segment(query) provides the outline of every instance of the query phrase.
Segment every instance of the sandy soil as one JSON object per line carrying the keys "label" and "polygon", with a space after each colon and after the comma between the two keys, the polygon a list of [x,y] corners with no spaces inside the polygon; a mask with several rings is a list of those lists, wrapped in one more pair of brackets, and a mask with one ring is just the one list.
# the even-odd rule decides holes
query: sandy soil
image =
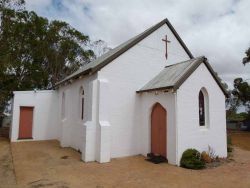
{"label": "sandy soil", "polygon": [[178,187],[205,187],[209,188],[234,187],[250,187],[250,151],[235,148],[233,155],[234,160],[212,169],[208,169],[197,171],[184,169],[167,164],[153,164],[144,160],[144,157],[140,156],[130,157],[117,159],[113,159],[111,163],[101,164],[95,162],[89,163],[84,163],[80,161],[80,154],[72,149],[60,148],[58,141],[43,141],[39,142],[30,142],[12,143],[12,149],[15,169],[18,184],[22,187],[36,188],[45,187],[71,188],[86,187],[104,188],[109,187],[169,187],[173,188]]}
{"label": "sandy soil", "polygon": [[15,187],[16,183],[15,175],[13,167],[11,152],[10,147],[9,140],[5,138],[0,137],[0,187],[3,188],[10,188]]}
{"label": "sandy soil", "polygon": [[250,151],[250,133],[248,132],[232,132],[227,134],[231,137],[232,143],[233,145],[241,148],[242,149]]}

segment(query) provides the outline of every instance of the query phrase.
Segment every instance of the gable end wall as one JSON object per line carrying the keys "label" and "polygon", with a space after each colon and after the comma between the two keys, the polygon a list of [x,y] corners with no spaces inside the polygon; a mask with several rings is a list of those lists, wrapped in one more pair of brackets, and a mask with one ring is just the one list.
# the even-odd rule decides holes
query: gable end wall
{"label": "gable end wall", "polygon": [[[109,88],[106,92],[108,93],[107,98],[108,104],[105,108],[106,112],[104,119],[109,122],[111,139],[110,140],[110,150],[112,158],[117,157],[136,155],[141,153],[140,134],[141,134],[140,125],[142,123],[139,117],[141,113],[139,95],[135,93],[155,76],[167,65],[190,59],[188,55],[165,23],[164,25],[117,58],[103,68],[98,73],[98,80],[105,79]],[[167,33],[170,42],[168,49],[168,60],[165,59],[165,44],[162,40]]]}
{"label": "gable end wall", "polygon": [[[189,148],[194,148],[200,151],[208,151],[208,145],[215,151],[215,154],[221,157],[227,157],[226,144],[226,127],[225,104],[225,98],[224,94],[210,73],[206,66],[202,63],[190,76],[181,86],[177,91],[177,143],[178,147],[177,161],[180,161],[181,156],[184,151]],[[209,120],[208,127],[200,127],[199,124],[198,98],[199,92],[202,87],[204,87],[208,93],[209,109],[208,113],[209,115]]]}

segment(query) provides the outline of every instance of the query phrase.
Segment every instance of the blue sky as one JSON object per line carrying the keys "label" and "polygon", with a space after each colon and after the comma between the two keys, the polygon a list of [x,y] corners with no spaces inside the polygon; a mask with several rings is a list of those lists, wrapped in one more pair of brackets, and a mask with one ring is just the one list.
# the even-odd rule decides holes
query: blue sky
{"label": "blue sky", "polygon": [[101,39],[107,42],[109,46],[114,47],[148,28],[163,19],[167,17],[173,25],[191,51],[196,56],[205,55],[213,67],[226,82],[230,84],[235,77],[250,78],[250,65],[242,66],[241,61],[245,51],[250,45],[250,0],[218,0],[214,1],[208,0],[135,0],[63,0],[26,0],[26,6],[28,10],[33,10],[42,16],[52,19],[64,20],[82,32],[89,35],[92,40],[96,40]]}

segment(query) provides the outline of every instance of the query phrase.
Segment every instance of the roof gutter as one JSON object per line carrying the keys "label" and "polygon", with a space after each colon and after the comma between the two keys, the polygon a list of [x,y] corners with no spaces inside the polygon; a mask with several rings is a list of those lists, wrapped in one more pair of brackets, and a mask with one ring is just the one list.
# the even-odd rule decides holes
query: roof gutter
{"label": "roof gutter", "polygon": [[167,87],[153,88],[154,89],[140,90],[136,91],[136,93],[150,92],[154,91],[167,90],[171,89],[175,86],[167,86]]}

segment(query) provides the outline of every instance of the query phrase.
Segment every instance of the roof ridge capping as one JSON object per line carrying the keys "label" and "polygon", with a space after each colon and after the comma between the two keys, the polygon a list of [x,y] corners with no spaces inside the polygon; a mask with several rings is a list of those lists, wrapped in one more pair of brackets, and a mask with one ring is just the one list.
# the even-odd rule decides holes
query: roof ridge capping
{"label": "roof ridge capping", "polygon": [[101,56],[95,60],[92,61],[84,66],[65,78],[60,81],[56,83],[54,87],[56,88],[60,85],[68,81],[68,80],[75,79],[82,75],[91,74],[96,72],[111,62],[132,47],[148,36],[163,25],[166,24],[179,42],[190,58],[190,59],[194,58],[192,54],[178,34],[172,25],[167,18],[166,18],[161,21],[137,35],[128,40],[109,51]]}

